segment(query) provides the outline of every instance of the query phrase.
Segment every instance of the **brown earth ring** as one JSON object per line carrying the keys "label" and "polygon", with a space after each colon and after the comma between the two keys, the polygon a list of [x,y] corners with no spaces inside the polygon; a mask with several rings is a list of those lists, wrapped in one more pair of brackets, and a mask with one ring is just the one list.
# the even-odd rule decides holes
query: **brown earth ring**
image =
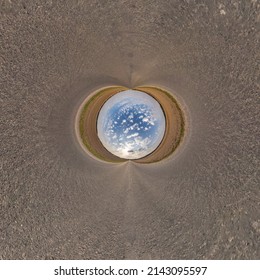
{"label": "brown earth ring", "polygon": [[[83,148],[93,156],[104,161],[114,163],[121,163],[128,160],[120,158],[114,155],[104,148],[97,134],[97,120],[100,110],[106,101],[112,96],[120,92],[129,89],[125,87],[113,86],[110,87],[103,88],[95,92],[83,102],[83,104],[80,108],[76,120],[76,125],[77,135],[81,143]],[[185,125],[183,112],[175,98],[169,93],[161,88],[149,86],[145,86],[134,88],[135,89],[147,93],[158,101],[162,108],[165,115],[166,126],[164,136],[159,146],[150,154],[142,158],[134,160],[132,161],[139,163],[154,163],[166,158],[173,153],[182,141],[184,134],[184,125]]]}

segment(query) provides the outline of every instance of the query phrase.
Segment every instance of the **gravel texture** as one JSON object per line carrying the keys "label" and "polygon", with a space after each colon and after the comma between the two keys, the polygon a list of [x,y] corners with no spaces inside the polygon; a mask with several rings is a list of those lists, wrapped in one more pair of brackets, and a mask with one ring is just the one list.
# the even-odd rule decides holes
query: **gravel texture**
{"label": "gravel texture", "polygon": [[[30,1],[0,0],[0,89],[1,97],[0,174],[1,178],[0,195],[0,258],[5,259],[259,259],[260,198],[259,191],[259,76],[259,38],[260,4],[258,0],[206,1],[157,1],[86,1],[62,0]],[[145,165],[129,162],[115,165],[101,162],[87,156],[75,140],[74,129],[74,119],[77,109],[86,96],[98,88],[112,85],[125,86],[130,88],[146,85],[160,86],[175,92],[185,105],[190,117],[190,132],[188,140],[179,154],[159,163]]]}

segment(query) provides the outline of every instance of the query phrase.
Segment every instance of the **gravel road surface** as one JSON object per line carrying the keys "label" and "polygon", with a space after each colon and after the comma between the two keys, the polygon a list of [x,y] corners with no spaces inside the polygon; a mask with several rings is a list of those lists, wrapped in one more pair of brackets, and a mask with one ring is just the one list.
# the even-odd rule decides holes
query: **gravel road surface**
{"label": "gravel road surface", "polygon": [[[49,0],[30,1],[0,0],[0,91],[1,95],[0,176],[0,258],[5,259],[259,259],[260,216],[259,147],[259,111],[259,38],[260,4],[259,0],[205,1],[185,0],[101,1]],[[125,86],[129,88],[152,85],[161,87],[175,93],[185,107],[189,119],[185,142],[176,154],[161,162],[153,164],[141,164],[130,162],[115,164],[104,163],[88,156],[79,145],[75,136],[74,121],[77,110],[86,96],[99,88],[112,85]]]}

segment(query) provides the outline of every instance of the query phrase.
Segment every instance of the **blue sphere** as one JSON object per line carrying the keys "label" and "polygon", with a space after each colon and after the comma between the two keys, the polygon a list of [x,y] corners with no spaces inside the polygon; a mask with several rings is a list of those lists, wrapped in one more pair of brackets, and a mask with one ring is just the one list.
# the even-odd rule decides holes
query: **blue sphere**
{"label": "blue sphere", "polygon": [[106,149],[113,154],[121,158],[130,159],[138,159],[146,156],[154,151],[159,145],[163,138],[165,130],[165,119],[163,111],[158,102],[151,96],[143,92],[135,90],[127,90],[116,94],[109,98],[100,110],[97,122],[97,128],[98,136],[101,142]]}

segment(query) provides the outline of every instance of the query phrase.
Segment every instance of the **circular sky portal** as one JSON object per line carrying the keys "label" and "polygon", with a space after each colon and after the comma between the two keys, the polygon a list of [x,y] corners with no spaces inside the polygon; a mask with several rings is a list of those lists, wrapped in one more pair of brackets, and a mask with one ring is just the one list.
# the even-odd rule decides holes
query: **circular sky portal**
{"label": "circular sky portal", "polygon": [[163,111],[159,103],[151,96],[143,92],[135,90],[127,90],[118,93],[109,98],[100,110],[97,122],[97,130],[98,136],[104,147],[113,154],[121,158],[128,159],[138,159],[146,156],[154,151],[161,142],[164,136],[165,128],[165,119]]}

